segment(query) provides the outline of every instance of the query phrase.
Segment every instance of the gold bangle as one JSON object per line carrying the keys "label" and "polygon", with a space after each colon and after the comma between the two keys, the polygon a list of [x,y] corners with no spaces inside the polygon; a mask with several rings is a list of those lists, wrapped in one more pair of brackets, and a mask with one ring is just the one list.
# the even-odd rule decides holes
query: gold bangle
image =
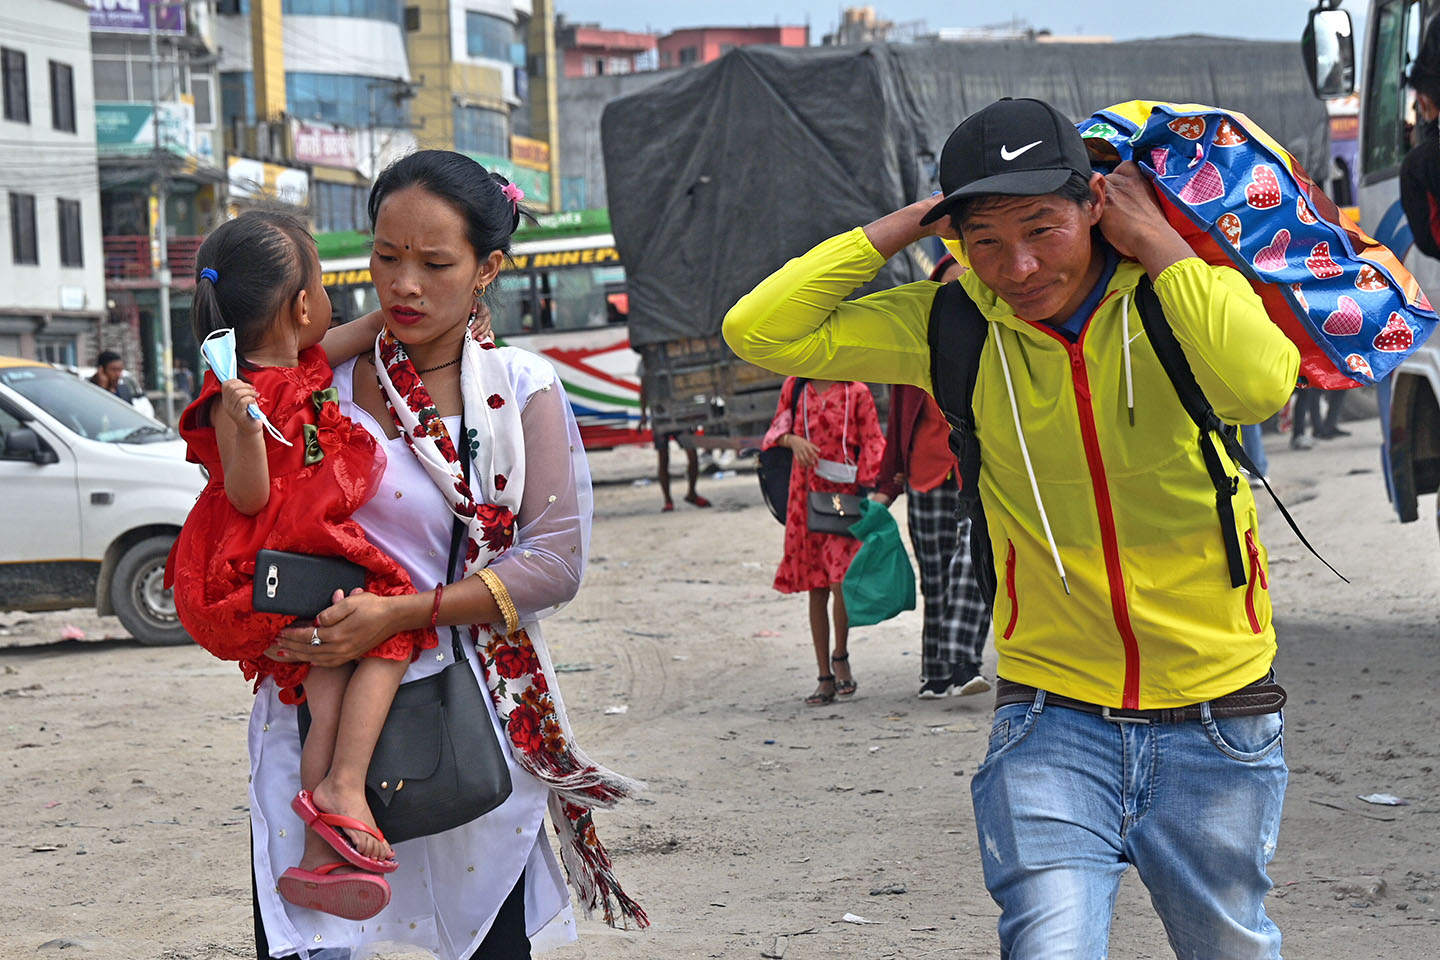
{"label": "gold bangle", "polygon": [[520,629],[520,620],[517,608],[503,583],[494,571],[488,568],[483,568],[476,574],[489,589],[504,619],[507,636],[512,635]]}

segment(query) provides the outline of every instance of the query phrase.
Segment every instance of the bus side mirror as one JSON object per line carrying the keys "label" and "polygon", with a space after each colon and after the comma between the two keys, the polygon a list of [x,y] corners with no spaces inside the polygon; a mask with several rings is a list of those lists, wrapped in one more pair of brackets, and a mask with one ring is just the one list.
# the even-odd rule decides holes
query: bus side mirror
{"label": "bus side mirror", "polygon": [[1301,40],[1302,53],[1310,83],[1317,97],[1326,100],[1347,97],[1355,90],[1355,60],[1352,23],[1348,11],[1316,8],[1310,11],[1308,24]]}

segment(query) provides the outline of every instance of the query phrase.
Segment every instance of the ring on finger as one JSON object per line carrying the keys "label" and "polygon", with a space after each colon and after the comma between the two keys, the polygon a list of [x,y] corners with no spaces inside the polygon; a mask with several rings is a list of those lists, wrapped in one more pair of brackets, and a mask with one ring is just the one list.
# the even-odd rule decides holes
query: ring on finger
{"label": "ring on finger", "polygon": [[322,642],[318,632],[318,625],[312,629],[312,637],[310,641],[310,646],[320,646]]}

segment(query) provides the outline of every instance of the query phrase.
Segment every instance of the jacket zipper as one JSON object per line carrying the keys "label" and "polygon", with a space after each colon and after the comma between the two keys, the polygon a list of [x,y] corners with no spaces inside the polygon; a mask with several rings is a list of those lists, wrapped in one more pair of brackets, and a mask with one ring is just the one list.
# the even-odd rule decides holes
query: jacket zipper
{"label": "jacket zipper", "polygon": [[1015,580],[1016,557],[1013,541],[1007,540],[1006,573],[1006,592],[1011,606],[1009,621],[1002,635],[1002,639],[1010,639],[1016,627],[1018,616],[1018,607]]}
{"label": "jacket zipper", "polygon": [[[1084,339],[1090,328],[1087,322],[1077,343],[1072,343],[1055,329],[1044,323],[1030,322],[1032,326],[1048,334],[1064,346],[1069,356],[1078,415],[1101,535],[1113,618],[1124,647],[1125,667],[1122,694],[1122,709],[1138,709],[1140,662],[1138,642],[1129,619],[1124,576],[1120,560],[1114,515],[1091,402],[1091,391],[1083,355]],[[1096,308],[1096,313],[1110,297],[1106,296]]]}
{"label": "jacket zipper", "polygon": [[1253,527],[1246,531],[1245,539],[1250,561],[1250,577],[1245,600],[1246,611],[1252,632],[1258,635],[1262,630],[1255,607],[1255,593],[1257,581],[1262,589],[1268,590],[1268,580],[1262,567]]}

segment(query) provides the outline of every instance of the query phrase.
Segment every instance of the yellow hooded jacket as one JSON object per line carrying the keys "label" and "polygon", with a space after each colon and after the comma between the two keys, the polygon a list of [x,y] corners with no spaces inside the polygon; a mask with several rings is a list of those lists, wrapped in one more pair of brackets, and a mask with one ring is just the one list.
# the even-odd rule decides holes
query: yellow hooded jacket
{"label": "yellow hooded jacket", "polygon": [[[1215,698],[1266,676],[1275,652],[1265,548],[1260,544],[1254,500],[1243,480],[1233,501],[1240,540],[1248,554],[1249,584],[1232,588],[1211,483],[1204,467],[1197,432],[1147,339],[1133,297],[1144,270],[1122,259],[1078,341],[1073,344],[1050,325],[1022,320],[970,271],[959,281],[990,323],[972,401],[983,454],[979,488],[993,544],[998,582],[994,618],[1000,677],[1091,703],[1133,709],[1175,707]],[[931,387],[927,329],[937,284],[923,280],[849,302],[843,299],[875,276],[884,261],[860,228],[822,243],[774,273],[738,302],[724,319],[724,338],[741,358],[782,374]],[[1201,389],[1222,419],[1232,423],[1258,423],[1282,407],[1297,379],[1299,352],[1268,318],[1258,297],[1238,271],[1189,258],[1169,266],[1153,285]],[[1239,473],[1221,448],[1220,455],[1231,476]]]}

